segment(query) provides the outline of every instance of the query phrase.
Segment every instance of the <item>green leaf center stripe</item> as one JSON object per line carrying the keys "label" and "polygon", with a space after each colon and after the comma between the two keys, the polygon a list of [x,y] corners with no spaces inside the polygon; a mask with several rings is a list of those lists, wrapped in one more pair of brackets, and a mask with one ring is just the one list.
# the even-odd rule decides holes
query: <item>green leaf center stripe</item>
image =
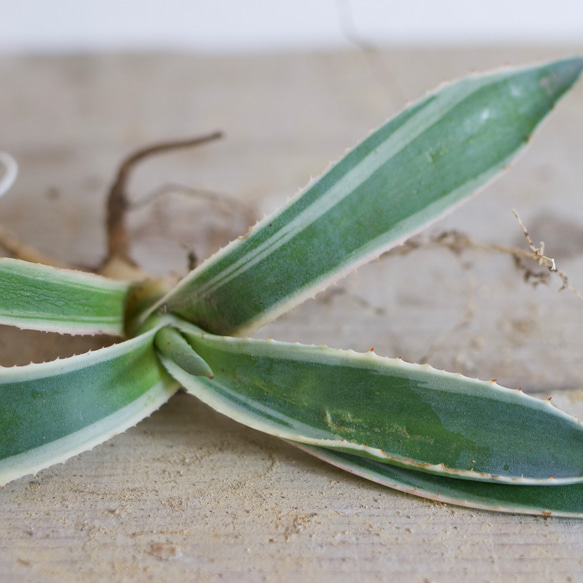
{"label": "green leaf center stripe", "polygon": [[361,477],[402,492],[446,503],[485,510],[549,516],[561,516],[573,518],[583,518],[583,484],[577,484],[558,486],[521,486],[462,480],[444,476],[439,476],[376,462],[372,460],[333,450],[289,442],[304,451],[320,459]]}
{"label": "green leaf center stripe", "polygon": [[[347,172],[340,181],[336,181],[326,190],[318,194],[318,198],[257,247],[211,279],[196,289],[198,294],[212,293],[218,286],[226,284],[240,273],[255,265],[316,221],[345,198],[349,196],[380,168],[432,126],[443,116],[486,84],[492,82],[492,77],[485,77],[480,83],[473,79],[471,83],[466,83],[463,89],[458,86],[455,91],[443,91],[435,95],[430,95],[412,109],[406,122],[393,132],[389,140],[375,145],[366,156],[358,160],[358,165]],[[352,157],[356,158],[367,145],[369,138]],[[268,217],[254,228],[262,226],[271,221],[272,217]],[[351,159],[350,153],[345,161],[350,165]]]}
{"label": "green leaf center stripe", "polygon": [[214,378],[195,377],[168,366],[169,372],[193,394],[219,411],[242,423],[279,437],[336,449],[429,472],[476,480],[496,480],[515,484],[568,483],[583,481],[583,426],[576,419],[556,409],[549,403],[497,385],[434,369],[427,365],[415,365],[374,355],[276,342],[222,337],[207,334],[183,322],[176,322],[195,352],[212,368]]}
{"label": "green leaf center stripe", "polygon": [[525,144],[534,129],[578,77],[583,61],[575,59],[532,68],[467,79],[432,94],[404,111],[367,138],[280,213],[263,220],[246,236],[229,245],[195,270],[157,303],[153,310],[163,307],[211,332],[226,335],[241,335],[271,320],[316,293],[354,268],[401,242],[438,218],[504,168]]}
{"label": "green leaf center stripe", "polygon": [[[28,474],[33,474],[49,466],[64,462],[71,457],[91,449],[109,439],[129,429],[161,407],[177,391],[177,383],[166,378],[162,379],[158,378],[152,383],[151,377],[145,376],[142,380],[146,381],[145,389],[141,395],[121,408],[91,424],[42,445],[34,446],[30,450],[18,453],[0,461],[0,486]],[[38,424],[32,417],[30,431],[34,432]]]}
{"label": "green leaf center stripe", "polygon": [[0,323],[17,325],[23,328],[70,333],[105,333],[123,335],[125,305],[130,287],[129,282],[117,282],[93,274],[77,272],[3,257],[0,261]]}
{"label": "green leaf center stripe", "polygon": [[61,438],[95,423],[129,404],[160,380],[161,374],[152,345],[152,333],[133,341],[100,350],[93,353],[59,361],[0,370],[0,426],[2,430],[2,439],[0,443],[0,460]]}

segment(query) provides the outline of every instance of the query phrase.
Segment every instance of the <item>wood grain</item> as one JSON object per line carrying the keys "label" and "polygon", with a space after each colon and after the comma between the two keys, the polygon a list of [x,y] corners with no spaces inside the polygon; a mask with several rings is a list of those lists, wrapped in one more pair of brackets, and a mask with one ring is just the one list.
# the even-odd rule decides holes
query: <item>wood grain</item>
{"label": "wood grain", "polygon": [[[134,429],[62,465],[9,484],[0,493],[0,580],[4,582],[199,581],[367,581],[418,582],[583,581],[583,521],[534,518],[459,509],[399,494],[333,469],[284,443],[232,423],[185,394],[178,394],[170,403]],[[362,53],[227,57],[184,55],[141,55],[29,56],[0,58],[0,121],[2,144],[20,163],[20,179],[0,203],[0,223],[43,251],[71,264],[96,266],[105,255],[104,199],[118,162],[131,150],[149,143],[224,130],[228,138],[205,148],[158,158],[137,171],[130,188],[136,197],[172,181],[233,196],[246,206],[211,204],[179,195],[168,195],[132,214],[133,255],[150,270],[184,272],[189,249],[201,259],[247,229],[249,208],[258,216],[273,209],[388,116],[444,80],[508,62],[517,64],[577,53],[566,49],[515,49],[479,51],[418,50],[374,53],[375,65]],[[424,359],[437,366],[552,396],[554,404],[583,415],[582,371],[583,306],[555,282],[534,289],[524,283],[508,257],[490,252],[428,246],[406,255],[395,253],[370,265],[261,331],[259,335],[376,352],[412,361]],[[458,229],[482,242],[523,245],[522,233],[510,210],[517,208],[537,244],[540,239],[576,287],[583,290],[583,167],[580,162],[583,131],[583,87],[579,87],[565,99],[512,171],[434,230]],[[74,339],[0,329],[0,361],[5,365],[81,352],[108,340]]]}

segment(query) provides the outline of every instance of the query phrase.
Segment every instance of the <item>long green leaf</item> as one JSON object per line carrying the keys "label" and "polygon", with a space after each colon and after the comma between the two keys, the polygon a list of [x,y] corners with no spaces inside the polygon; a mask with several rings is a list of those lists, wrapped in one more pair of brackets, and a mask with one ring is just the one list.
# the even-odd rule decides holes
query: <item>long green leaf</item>
{"label": "long green leaf", "polygon": [[515,70],[508,69],[485,76],[473,76],[443,88],[412,105],[369,137],[282,211],[262,221],[247,235],[232,243],[194,271],[154,307],[170,311],[214,334],[239,335],[265,324],[324,288],[356,267],[408,238],[441,216],[501,171],[526,143],[535,128],[577,79],[583,66],[583,59],[568,59],[541,66]]}
{"label": "long green leaf", "polygon": [[124,312],[131,284],[124,282],[117,282],[91,274],[58,268],[7,258],[0,258],[0,324],[14,325],[24,329],[28,329],[76,334],[93,334],[102,333],[122,336],[124,332]]}
{"label": "long green leaf", "polygon": [[8,368],[0,367],[0,485],[60,462],[97,445],[132,426],[150,414],[170,398],[179,386],[165,372],[160,365],[153,347],[155,329],[134,339],[93,352],[53,362]]}
{"label": "long green leaf", "polygon": [[194,377],[166,356],[160,357],[164,366],[187,390],[218,411],[244,424],[279,437],[365,456],[384,462],[467,479],[527,484],[564,484],[583,480],[583,425],[546,402],[526,396],[523,392],[503,388],[492,382],[484,382],[433,369],[428,365],[412,365],[397,359],[382,358],[371,352],[366,354],[270,341],[212,336],[188,324],[175,322],[195,351],[212,368],[213,378]]}
{"label": "long green leaf", "polygon": [[548,516],[559,516],[573,518],[583,518],[583,483],[551,487],[545,486],[514,486],[458,479],[434,475],[381,463],[365,458],[323,448],[289,442],[320,459],[352,473],[377,483],[406,493],[441,502],[467,507],[493,511]]}

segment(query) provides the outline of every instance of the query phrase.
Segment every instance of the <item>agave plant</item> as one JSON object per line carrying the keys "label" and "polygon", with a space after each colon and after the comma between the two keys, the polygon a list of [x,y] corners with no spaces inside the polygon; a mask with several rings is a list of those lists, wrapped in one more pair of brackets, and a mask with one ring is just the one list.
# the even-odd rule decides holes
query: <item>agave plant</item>
{"label": "agave plant", "polygon": [[456,504],[501,511],[577,516],[583,511],[583,428],[578,420],[520,391],[373,354],[253,339],[247,335],[330,285],[353,269],[401,243],[455,207],[502,170],[526,144],[535,128],[579,77],[583,59],[573,58],[533,67],[472,76],[443,87],[410,106],[363,141],[278,213],[268,217],[192,271],[175,288],[163,280],[115,281],[102,276],[6,258],[0,260],[0,323],[31,329],[72,334],[110,333],[124,340],[96,351],[46,363],[0,369],[0,484],[63,461],[131,427],[166,402],[180,386],[216,410],[241,423],[286,440],[325,461],[392,488]]}

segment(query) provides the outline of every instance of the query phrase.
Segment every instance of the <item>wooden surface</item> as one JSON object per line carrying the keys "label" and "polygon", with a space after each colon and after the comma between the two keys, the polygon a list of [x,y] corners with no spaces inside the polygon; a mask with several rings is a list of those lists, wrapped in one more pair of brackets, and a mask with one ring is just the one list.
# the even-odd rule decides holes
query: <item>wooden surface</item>
{"label": "wooden surface", "polygon": [[[233,423],[180,393],[162,409],[130,431],[62,465],[8,484],[0,493],[0,582],[132,581],[372,581],[417,582],[583,581],[583,521],[516,516],[459,509],[402,495],[331,468],[284,443]],[[13,190],[0,201],[0,222],[46,253],[73,264],[96,266],[104,255],[103,209],[105,194],[119,160],[133,149],[157,141],[225,130],[226,140],[194,151],[164,156],[143,165],[131,185],[137,198],[163,183],[176,182],[232,196],[242,204],[211,204],[177,195],[164,196],[133,214],[134,255],[150,270],[184,272],[188,249],[201,259],[247,229],[250,216],[272,211],[383,120],[442,81],[505,63],[518,64],[582,51],[541,49],[458,51],[433,50],[374,53],[224,57],[173,55],[128,55],[0,58],[0,148],[11,152],[20,163],[21,176]],[[434,244],[408,254],[390,253],[256,334],[362,350],[419,361],[553,397],[553,403],[582,416],[583,305],[555,280],[536,289],[525,284],[508,256],[468,248],[458,253]],[[583,290],[583,86],[564,100],[511,172],[431,231],[458,229],[480,242],[523,246],[523,237],[510,209],[517,208],[537,244],[541,239],[575,286]],[[89,349],[104,339],[74,339],[0,329],[0,362],[5,365],[61,356]]]}

